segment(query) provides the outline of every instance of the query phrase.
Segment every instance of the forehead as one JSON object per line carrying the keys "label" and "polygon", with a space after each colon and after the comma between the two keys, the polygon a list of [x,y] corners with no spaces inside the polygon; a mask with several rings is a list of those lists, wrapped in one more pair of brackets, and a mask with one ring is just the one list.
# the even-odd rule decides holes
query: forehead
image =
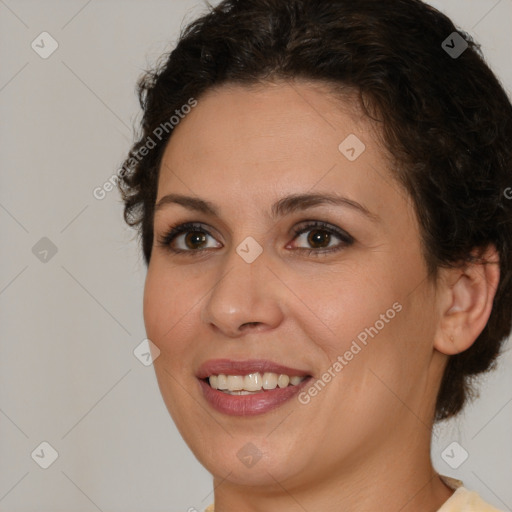
{"label": "forehead", "polygon": [[[355,93],[335,96],[326,84],[283,81],[259,86],[227,85],[209,91],[198,99],[198,104],[174,130],[162,160],[159,185],[164,187],[184,172],[187,182],[197,186],[199,176],[203,182],[241,180],[248,186],[252,184],[284,182],[290,184],[302,181],[303,186],[311,185],[328,175],[333,167],[337,167],[337,175],[343,172],[365,174],[371,169],[368,165],[369,157],[383,168],[386,153],[377,142],[374,126],[361,114]],[[359,153],[364,146],[364,158],[351,161],[340,151],[340,144],[346,140],[362,142],[356,149]]]}

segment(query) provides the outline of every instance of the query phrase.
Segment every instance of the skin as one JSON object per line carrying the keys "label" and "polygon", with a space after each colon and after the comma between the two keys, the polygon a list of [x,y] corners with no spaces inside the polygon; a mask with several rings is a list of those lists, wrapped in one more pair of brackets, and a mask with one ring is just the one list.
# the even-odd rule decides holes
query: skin
{"label": "skin", "polygon": [[[442,270],[437,281],[429,281],[420,246],[420,230],[411,200],[392,178],[389,158],[379,141],[379,131],[357,110],[355,100],[335,98],[323,84],[278,81],[255,87],[226,85],[206,93],[187,117],[176,127],[162,159],[156,203],[169,192],[193,196],[213,203],[220,210],[217,217],[168,203],[154,214],[155,242],[144,289],[144,319],[148,336],[161,352],[154,365],[163,400],[184,439],[197,458],[214,476],[216,512],[232,511],[365,510],[436,511],[452,494],[433,470],[429,454],[436,393],[449,355],[467,349],[486,325],[499,277],[498,265],[472,265],[460,269]],[[376,323],[397,302],[403,307],[307,405],[295,399],[272,411],[252,417],[231,417],[213,410],[204,399],[195,374],[200,364],[212,358],[269,359],[306,371],[318,380],[349,347],[360,332]],[[358,202],[379,218],[376,222],[350,207],[322,205],[271,219],[271,204],[288,194],[335,193]],[[202,223],[207,231],[205,250],[179,235],[172,245],[191,252],[176,255],[158,242],[172,225],[185,222]],[[308,240],[318,227],[298,236],[291,229],[309,220],[322,221],[345,231],[356,240],[348,246],[334,235],[324,244],[342,249],[322,254],[322,241]],[[349,161],[337,148],[349,134],[355,134],[367,147],[355,161]],[[250,235],[264,250],[253,263],[247,264],[235,250]],[[261,452],[261,459],[250,468],[241,463],[236,453],[250,441]],[[492,246],[483,255],[489,259],[497,256]]]}

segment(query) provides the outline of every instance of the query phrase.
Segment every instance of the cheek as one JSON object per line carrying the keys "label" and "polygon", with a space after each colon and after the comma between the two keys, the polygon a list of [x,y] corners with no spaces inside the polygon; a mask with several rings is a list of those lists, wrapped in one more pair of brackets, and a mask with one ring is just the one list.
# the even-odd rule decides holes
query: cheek
{"label": "cheek", "polygon": [[294,317],[302,320],[304,329],[311,339],[319,343],[332,361],[349,349],[353,340],[358,340],[363,347],[365,341],[382,337],[386,331],[390,332],[390,325],[399,321],[401,305],[399,302],[400,294],[396,289],[396,283],[385,281],[385,276],[389,276],[389,272],[382,272],[382,269],[366,267],[364,272],[353,266],[338,272],[330,272],[302,282],[297,294],[303,302],[298,303]]}
{"label": "cheek", "polygon": [[145,281],[143,303],[143,314],[147,337],[157,346],[160,351],[159,357],[154,361],[154,368],[160,390],[169,412],[178,426],[192,421],[184,410],[184,404],[188,403],[189,393],[186,389],[190,382],[185,387],[182,383],[192,375],[183,375],[190,369],[183,364],[190,350],[191,328],[191,320],[198,297],[187,293],[186,281],[180,278],[179,273],[158,265],[156,257],[150,264]]}
{"label": "cheek", "polygon": [[152,260],[148,269],[144,288],[143,309],[144,320],[147,336],[163,353],[172,349],[175,352],[180,350],[179,340],[187,339],[186,332],[190,330],[192,316],[199,306],[198,301],[198,296],[187,282],[180,278],[179,272],[162,269]]}
{"label": "cheek", "polygon": [[160,340],[163,333],[161,320],[164,315],[168,307],[167,303],[168,295],[163,293],[163,288],[159,283],[154,268],[153,261],[151,261],[146,277],[144,289],[143,306],[143,314],[146,332],[148,338],[161,349]]}
{"label": "cheek", "polygon": [[364,272],[353,268],[349,271],[332,273],[326,279],[320,278],[302,283],[298,296],[306,298],[307,308],[299,304],[293,316],[302,322],[302,329],[322,354],[322,380],[333,384],[328,384],[330,398],[362,417],[372,417],[373,411],[384,411],[387,407],[394,411],[401,402],[389,391],[388,386],[406,398],[409,385],[425,372],[430,356],[428,340],[430,330],[425,319],[419,320],[421,310],[425,313],[425,304],[407,288],[397,274],[384,268],[371,268],[367,265]]}

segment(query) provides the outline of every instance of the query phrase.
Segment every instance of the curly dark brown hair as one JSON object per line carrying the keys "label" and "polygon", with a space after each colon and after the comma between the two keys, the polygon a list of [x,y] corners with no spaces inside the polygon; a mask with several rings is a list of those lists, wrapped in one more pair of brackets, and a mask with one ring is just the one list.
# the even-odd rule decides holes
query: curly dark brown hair
{"label": "curly dark brown hair", "polygon": [[[422,245],[430,277],[436,278],[440,267],[456,267],[466,261],[473,261],[472,250],[494,244],[500,256],[500,279],[488,324],[469,349],[449,358],[437,397],[435,420],[442,420],[458,413],[468,399],[476,396],[473,377],[494,367],[503,342],[510,334],[512,319],[511,247],[512,235],[512,201],[504,194],[512,184],[512,105],[499,81],[484,61],[479,45],[465,32],[457,29],[449,18],[418,0],[226,0],[183,29],[177,45],[139,79],[137,92],[143,112],[140,135],[124,161],[118,184],[124,203],[124,219],[131,227],[137,227],[146,264],[150,261],[153,242],[153,220],[160,163],[167,142],[172,134],[171,118],[182,117],[183,107],[210,89],[228,83],[251,85],[278,79],[302,79],[338,85],[357,93],[364,111],[380,126],[383,139],[394,162],[393,170],[396,179],[412,198],[420,224]],[[464,49],[459,56],[448,50]]]}

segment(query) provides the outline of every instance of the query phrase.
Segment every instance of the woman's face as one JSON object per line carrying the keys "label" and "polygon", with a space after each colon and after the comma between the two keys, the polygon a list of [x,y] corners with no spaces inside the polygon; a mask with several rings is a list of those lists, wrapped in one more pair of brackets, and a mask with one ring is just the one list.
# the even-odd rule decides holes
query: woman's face
{"label": "woman's face", "polygon": [[[158,186],[157,204],[170,193],[183,199],[167,197],[154,214],[155,240],[145,286],[144,315],[148,338],[161,350],[154,364],[163,399],[183,437],[201,463],[216,476],[233,483],[259,485],[287,482],[289,488],[344,473],[368,472],[368,461],[384,460],[389,467],[403,455],[425,450],[430,438],[429,426],[437,387],[445,361],[432,347],[438,318],[434,294],[421,253],[419,229],[410,199],[391,177],[388,161],[368,121],[357,113],[354,102],[341,103],[319,84],[279,82],[261,87],[227,86],[208,92],[175,129],[163,157]],[[248,379],[219,377],[217,383],[276,386],[272,373],[311,376],[293,389],[282,376],[276,389],[240,396],[214,390],[202,378],[209,374],[242,375],[261,373]],[[163,244],[170,227],[194,222],[188,231]],[[249,361],[244,367],[203,366],[212,360]],[[320,196],[346,198],[338,202],[322,200]],[[288,367],[287,371],[264,364]]]}

